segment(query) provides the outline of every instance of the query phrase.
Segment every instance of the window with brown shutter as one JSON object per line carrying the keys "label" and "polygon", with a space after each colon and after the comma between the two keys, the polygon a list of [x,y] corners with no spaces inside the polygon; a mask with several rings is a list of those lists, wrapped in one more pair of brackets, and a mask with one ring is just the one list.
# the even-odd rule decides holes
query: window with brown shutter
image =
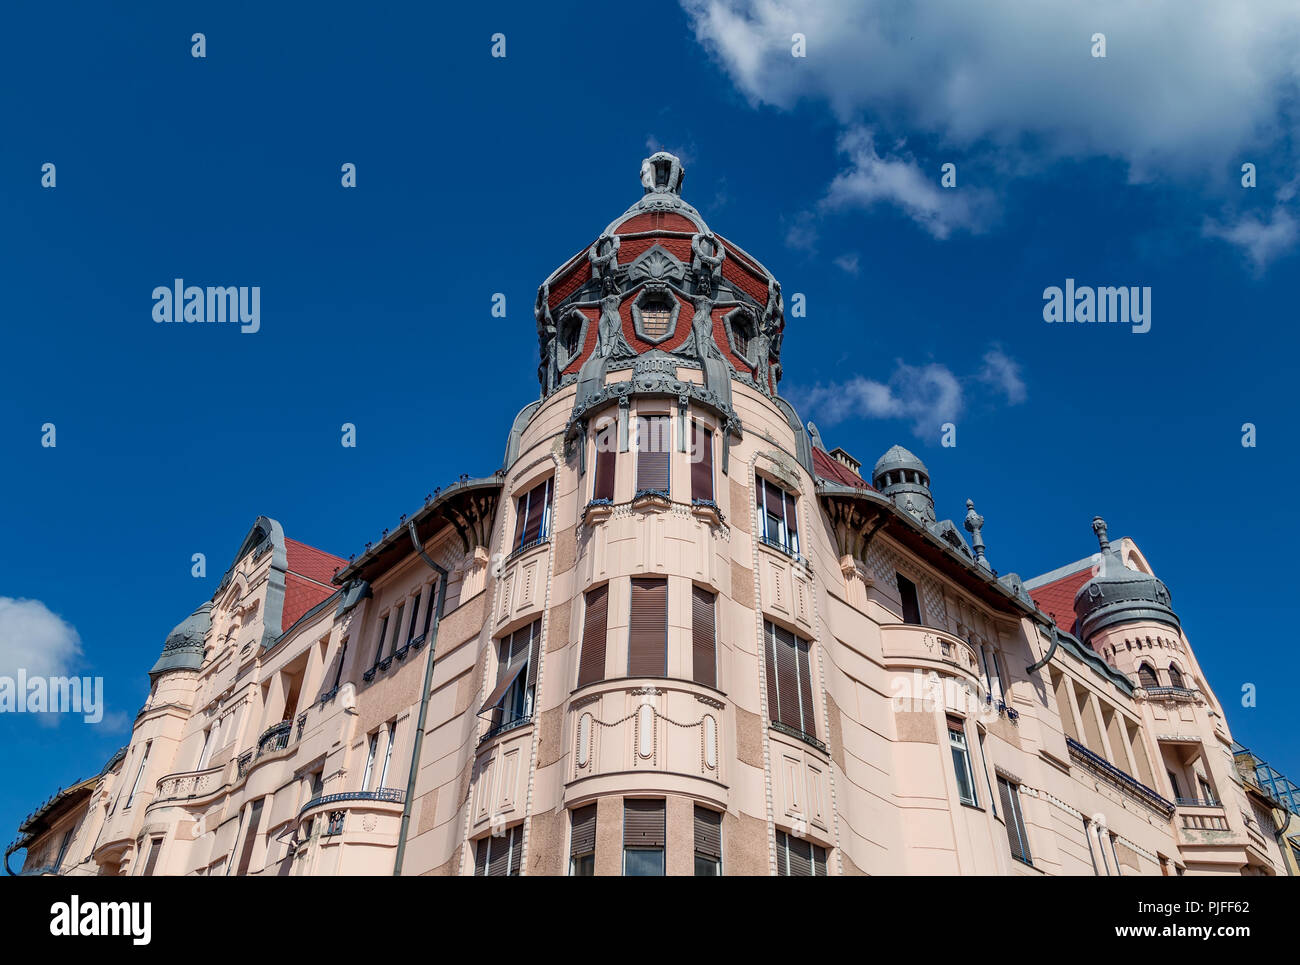
{"label": "window with brown shutter", "polygon": [[1144,663],[1139,666],[1138,674],[1140,685],[1145,689],[1150,689],[1158,686],[1158,681],[1155,672],[1149,664]]}
{"label": "window with brown shutter", "polygon": [[667,675],[667,581],[663,578],[633,578],[631,582],[631,608],[630,613],[628,675],[632,677],[662,677]]}
{"label": "window with brown shutter", "polygon": [[520,549],[544,541],[549,535],[551,492],[551,479],[549,478],[518,498],[516,523],[517,535],[514,547]]}
{"label": "window with brown shutter", "polygon": [[811,737],[816,737],[815,717],[811,681],[810,644],[784,628],[766,622],[766,652],[769,716],[774,723]]}
{"label": "window with brown shutter", "polygon": [[584,623],[577,686],[582,686],[605,679],[605,665],[608,607],[608,583],[586,592]]}
{"label": "window with brown shutter", "polygon": [[713,470],[713,432],[692,420],[691,427],[691,481],[693,502],[711,502],[715,500]]}
{"label": "window with brown shutter", "polygon": [[778,876],[827,876],[827,852],[825,848],[778,830],[776,834],[777,870]]}
{"label": "window with brown shutter", "polygon": [[692,591],[692,678],[695,682],[711,687],[717,687],[716,654],[716,595],[699,586],[693,584]]}
{"label": "window with brown shutter", "polygon": [[716,811],[698,805],[694,806],[694,832],[695,876],[721,876],[722,850],[722,814]]}
{"label": "window with brown shutter", "polygon": [[476,845],[475,876],[516,876],[520,874],[521,864],[523,829],[522,825],[515,825],[499,836],[494,835],[479,840]]}
{"label": "window with brown shutter", "polygon": [[597,804],[592,804],[571,811],[571,846],[570,875],[575,876],[593,876],[596,841]]}
{"label": "window with brown shutter", "polygon": [[665,824],[665,801],[633,799],[624,801],[624,876],[655,876],[664,874]]}
{"label": "window with brown shutter", "polygon": [[670,477],[669,467],[671,454],[670,441],[670,417],[666,415],[638,416],[636,423],[637,476],[636,485],[637,492],[669,493]]}
{"label": "window with brown shutter", "polygon": [[537,648],[541,625],[539,619],[498,641],[498,669],[496,685],[479,711],[480,716],[491,709],[491,728],[495,729],[502,726],[531,719],[537,671]]}
{"label": "window with brown shutter", "polygon": [[607,420],[595,434],[595,464],[592,499],[613,501],[615,488],[615,475],[617,448],[617,424],[612,420]]}
{"label": "window with brown shutter", "polygon": [[1032,860],[1019,799],[1018,787],[999,775],[998,786],[1010,849],[1013,858],[1028,864],[1032,864]]}
{"label": "window with brown shutter", "polygon": [[798,556],[799,550],[796,498],[765,478],[756,475],[755,482],[756,506],[759,523],[759,535],[763,542],[790,555]]}
{"label": "window with brown shutter", "polygon": [[262,799],[258,799],[253,804],[250,811],[250,817],[236,874],[242,876],[247,874],[250,866],[253,849],[259,832],[259,825],[264,803]]}

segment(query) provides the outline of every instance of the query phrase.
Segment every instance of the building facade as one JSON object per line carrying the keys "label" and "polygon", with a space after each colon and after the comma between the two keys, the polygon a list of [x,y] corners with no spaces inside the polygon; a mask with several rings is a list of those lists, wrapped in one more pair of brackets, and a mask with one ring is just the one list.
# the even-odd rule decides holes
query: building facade
{"label": "building facade", "polygon": [[938,517],[924,462],[895,445],[868,472],[845,450],[828,448],[779,393],[785,314],[780,285],[752,255],[712,230],[681,196],[682,164],[661,152],[641,164],[642,197],[541,284],[536,305],[540,392],[510,426],[502,468],[482,477],[461,476],[347,561],[286,538],[278,522],[262,517],[249,529],[216,593],[168,636],[128,744],[100,773],[53,797],[19,828],[25,874],[892,875],[1288,874],[1289,844],[1278,820],[1260,821],[1259,785],[1238,762],[1225,713],[1200,668],[1166,589],[1131,539],[1110,540],[1103,520],[1092,521],[1098,552],[1032,581],[995,573],[984,551],[982,520],[969,500],[960,525]]}

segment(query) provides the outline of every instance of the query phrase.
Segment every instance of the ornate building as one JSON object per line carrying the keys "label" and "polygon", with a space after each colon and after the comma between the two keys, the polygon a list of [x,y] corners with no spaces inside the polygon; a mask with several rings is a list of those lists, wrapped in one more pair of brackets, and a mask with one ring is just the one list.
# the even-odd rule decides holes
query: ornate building
{"label": "ornate building", "polygon": [[1281,825],[1259,819],[1259,783],[1235,763],[1227,719],[1199,666],[1166,589],[1131,539],[1111,541],[1101,519],[1093,521],[1099,552],[1032,581],[996,573],[985,553],[982,518],[968,500],[961,526],[937,516],[927,467],[904,447],[890,447],[867,477],[844,449],[830,450],[778,392],[785,321],[780,285],[754,257],[712,230],[681,196],[682,164],[662,152],[642,163],[643,196],[541,284],[536,304],[540,392],[511,425],[501,469],[440,489],[363,552],[344,561],[287,538],[273,519],[255,521],[214,595],[168,636],[128,744],[100,773],[55,796],[20,828],[26,873],[167,875],[468,874],[985,874],[1062,875],[1285,874]]}

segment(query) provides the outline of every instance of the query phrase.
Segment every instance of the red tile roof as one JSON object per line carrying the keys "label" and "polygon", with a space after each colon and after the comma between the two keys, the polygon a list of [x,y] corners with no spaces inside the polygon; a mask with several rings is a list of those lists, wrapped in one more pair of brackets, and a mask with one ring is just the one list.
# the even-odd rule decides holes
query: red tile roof
{"label": "red tile roof", "polygon": [[829,481],[848,486],[864,489],[869,489],[873,488],[860,476],[819,448],[814,446],[812,450],[814,468],[817,475]]}
{"label": "red tile roof", "polygon": [[285,631],[313,607],[331,595],[337,589],[329,584],[334,573],[347,562],[343,559],[286,537],[285,542],[287,566],[285,597],[282,613],[281,632]]}
{"label": "red tile roof", "polygon": [[1072,632],[1076,619],[1073,607],[1073,601],[1080,587],[1092,577],[1092,567],[1089,565],[1040,587],[1028,591],[1031,597],[1041,610],[1053,618],[1059,626]]}

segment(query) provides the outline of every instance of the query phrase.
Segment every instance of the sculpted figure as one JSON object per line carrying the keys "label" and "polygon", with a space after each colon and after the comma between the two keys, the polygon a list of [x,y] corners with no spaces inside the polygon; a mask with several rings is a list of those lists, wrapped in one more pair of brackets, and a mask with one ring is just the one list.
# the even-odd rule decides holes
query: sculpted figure
{"label": "sculpted figure", "polygon": [[538,332],[541,360],[538,370],[538,375],[544,396],[553,391],[558,381],[557,356],[558,346],[556,325],[549,308],[549,285],[543,284],[539,289],[534,311]]}
{"label": "sculpted figure", "polygon": [[[715,237],[710,233],[698,233],[692,237],[692,268],[696,279],[697,289],[708,295],[712,295],[720,275],[721,266],[725,256],[725,251]],[[706,245],[709,250],[705,251]]]}

